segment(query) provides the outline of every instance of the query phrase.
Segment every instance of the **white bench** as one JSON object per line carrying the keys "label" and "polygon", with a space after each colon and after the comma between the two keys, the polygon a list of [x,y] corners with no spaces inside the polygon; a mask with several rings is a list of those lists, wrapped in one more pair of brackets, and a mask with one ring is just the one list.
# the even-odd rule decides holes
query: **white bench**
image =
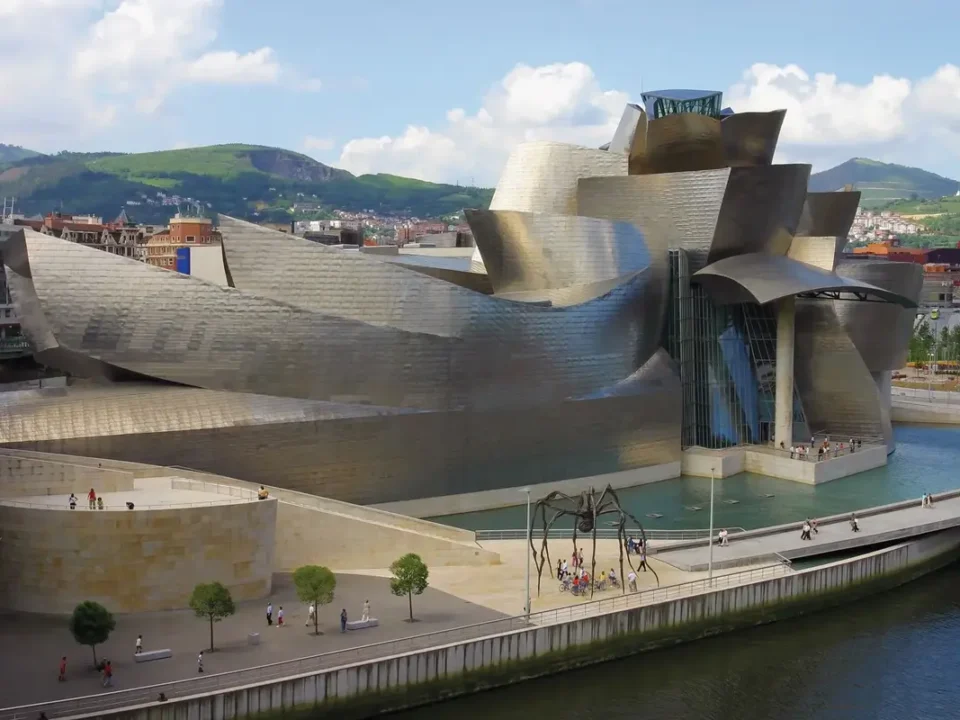
{"label": "white bench", "polygon": [[146,651],[134,654],[135,663],[139,663],[170,658],[172,657],[172,649],[158,649],[160,650]]}
{"label": "white bench", "polygon": [[379,623],[378,619],[372,618],[365,621],[364,620],[348,621],[346,624],[346,630],[359,630],[373,627],[377,627]]}

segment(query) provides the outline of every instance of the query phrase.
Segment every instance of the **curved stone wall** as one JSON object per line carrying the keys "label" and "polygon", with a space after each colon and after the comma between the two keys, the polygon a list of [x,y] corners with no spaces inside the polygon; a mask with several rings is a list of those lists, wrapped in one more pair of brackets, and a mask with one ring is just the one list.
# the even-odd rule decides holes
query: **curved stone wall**
{"label": "curved stone wall", "polygon": [[0,504],[0,608],[38,613],[67,614],[81,601],[94,600],[114,612],[123,613],[185,608],[196,584],[219,581],[229,588],[235,601],[257,599],[270,593],[277,508],[276,499],[199,507],[90,511],[18,506],[14,503]]}

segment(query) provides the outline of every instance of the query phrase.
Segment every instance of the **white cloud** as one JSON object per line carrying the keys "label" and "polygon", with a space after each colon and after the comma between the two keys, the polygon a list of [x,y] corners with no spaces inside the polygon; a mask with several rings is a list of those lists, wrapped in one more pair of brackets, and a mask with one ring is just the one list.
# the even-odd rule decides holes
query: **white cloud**
{"label": "white cloud", "polygon": [[186,78],[198,82],[236,84],[269,84],[277,82],[281,71],[280,66],[275,59],[273,49],[266,47],[242,55],[234,51],[209,52],[205,54],[189,65]]}
{"label": "white cloud", "polygon": [[[189,84],[252,85],[274,84],[294,91],[317,91],[318,80],[300,78],[296,70],[283,65],[269,46],[251,50],[217,47],[217,35],[225,0],[0,0],[0,44],[4,49],[4,59],[0,66],[0,84],[8,101],[0,104],[0,140],[45,150],[75,148],[104,131],[114,121],[129,122],[132,109],[142,114],[156,113],[172,93]],[[56,37],[38,52],[35,37],[38,26],[46,37]],[[56,108],[72,108],[69,112],[51,111],[49,91],[57,87]]]}
{"label": "white cloud", "polygon": [[[960,67],[945,64],[930,76],[916,80],[880,74],[859,85],[829,73],[811,73],[796,65],[777,66],[757,62],[725,92],[724,103],[739,111],[787,109],[778,150],[778,162],[811,162],[818,171],[857,156],[919,166],[956,178],[960,173]],[[535,67],[518,65],[489,91],[475,115],[457,107],[448,111],[444,122],[435,127],[409,126],[397,135],[351,139],[342,149],[340,165],[356,173],[389,172],[433,180],[495,184],[504,160],[514,145],[525,140],[549,139],[596,147],[610,140],[628,96],[625,92],[602,88],[590,67],[578,62]]]}
{"label": "white cloud", "polygon": [[307,151],[321,152],[332,150],[335,144],[334,139],[327,137],[317,137],[308,135],[303,142],[303,148]]}
{"label": "white cloud", "polygon": [[601,88],[591,68],[583,63],[572,62],[536,67],[519,64],[489,90],[478,112],[470,116],[462,107],[448,111],[445,126],[438,130],[410,125],[400,135],[353,139],[344,146],[340,159],[341,166],[355,173],[384,172],[440,181],[483,184],[494,184],[500,168],[513,146],[525,140],[555,139],[597,147],[610,139],[628,97],[625,93]]}

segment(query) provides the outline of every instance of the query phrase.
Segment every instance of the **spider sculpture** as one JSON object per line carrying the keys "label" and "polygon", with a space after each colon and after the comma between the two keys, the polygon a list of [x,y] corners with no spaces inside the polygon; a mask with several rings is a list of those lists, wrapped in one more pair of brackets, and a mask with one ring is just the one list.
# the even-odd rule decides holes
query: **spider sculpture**
{"label": "spider sculpture", "polygon": [[[594,488],[582,492],[579,496],[572,497],[559,492],[552,492],[537,502],[534,508],[532,522],[536,523],[538,512],[543,529],[542,541],[538,552],[531,533],[530,548],[538,574],[538,597],[541,587],[543,567],[552,567],[548,545],[549,532],[559,518],[574,517],[572,540],[574,553],[576,553],[578,532],[592,537],[592,551],[590,577],[595,577],[596,561],[596,532],[599,519],[613,515],[616,520],[607,523],[616,527],[620,567],[620,577],[624,578],[624,556],[631,569],[635,571],[627,549],[628,519],[635,525],[646,547],[647,541],[644,529],[637,519],[621,507],[619,499],[613,488],[608,485],[597,498]],[[621,591],[625,593],[627,584],[621,580]],[[658,585],[660,580],[655,571],[651,568]],[[594,588],[592,582],[590,590],[592,599]]]}

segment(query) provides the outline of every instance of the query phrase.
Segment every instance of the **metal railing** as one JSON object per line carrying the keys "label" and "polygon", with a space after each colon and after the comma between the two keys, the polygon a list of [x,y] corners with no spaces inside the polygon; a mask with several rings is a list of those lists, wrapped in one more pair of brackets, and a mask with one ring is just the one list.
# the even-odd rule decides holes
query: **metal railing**
{"label": "metal railing", "polygon": [[565,607],[476,624],[331,652],[240,670],[102,694],[0,709],[0,720],[35,720],[41,711],[50,718],[80,715],[91,715],[138,705],[155,703],[160,692],[170,699],[207,693],[316,672],[338,667],[540,626],[549,625],[663,602],[717,590],[776,578],[792,572],[788,559],[783,562],[668,586],[579,603]]}
{"label": "metal railing", "polygon": [[[710,533],[709,529],[643,529],[648,541],[673,541],[707,539]],[[485,541],[527,539],[527,529],[479,530],[475,531],[477,542]],[[573,529],[552,527],[548,535],[548,539],[573,539]],[[598,539],[617,539],[617,528],[597,528],[596,535]],[[730,533],[745,532],[743,527],[726,527]],[[578,531],[577,538],[590,539],[592,534]],[[542,530],[534,529],[534,539],[542,539]],[[627,530],[627,537],[638,536],[640,532]]]}

